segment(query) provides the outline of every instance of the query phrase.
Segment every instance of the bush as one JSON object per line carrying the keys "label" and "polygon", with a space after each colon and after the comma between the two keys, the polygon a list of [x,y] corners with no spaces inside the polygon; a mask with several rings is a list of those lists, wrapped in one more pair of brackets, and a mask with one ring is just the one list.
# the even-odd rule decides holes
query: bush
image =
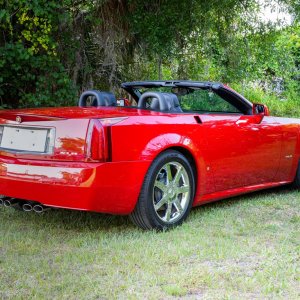
{"label": "bush", "polygon": [[242,88],[240,85],[234,84],[233,87],[242,94],[249,100],[253,103],[259,103],[267,105],[270,109],[271,115],[281,117],[300,117],[300,113],[299,98],[297,90],[292,89],[287,91],[280,96],[273,92],[266,92],[261,88],[257,88],[250,87]]}

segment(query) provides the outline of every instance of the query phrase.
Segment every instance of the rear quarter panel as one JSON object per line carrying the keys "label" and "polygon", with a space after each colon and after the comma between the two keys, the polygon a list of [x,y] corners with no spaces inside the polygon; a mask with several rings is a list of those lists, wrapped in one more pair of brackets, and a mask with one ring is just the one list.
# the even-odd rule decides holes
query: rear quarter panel
{"label": "rear quarter panel", "polygon": [[112,161],[148,161],[152,162],[159,154],[167,149],[174,147],[179,147],[188,150],[192,156],[195,162],[195,167],[197,174],[197,182],[196,195],[200,195],[214,191],[213,176],[209,176],[207,168],[207,161],[206,154],[209,149],[207,144],[202,134],[202,128],[201,124],[197,123],[193,115],[186,114],[184,115],[162,115],[158,116],[156,112],[154,116],[141,116],[131,117],[119,124],[112,126],[111,132],[112,148]]}

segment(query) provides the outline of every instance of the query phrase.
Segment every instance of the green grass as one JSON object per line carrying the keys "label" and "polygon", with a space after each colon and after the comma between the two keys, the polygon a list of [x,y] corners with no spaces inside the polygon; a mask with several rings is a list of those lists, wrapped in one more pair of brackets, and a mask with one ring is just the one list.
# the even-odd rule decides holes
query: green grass
{"label": "green grass", "polygon": [[300,193],[286,188],[280,188],[219,202],[193,209],[189,219],[182,226],[167,232],[144,232],[133,226],[126,217],[106,216],[97,214],[62,210],[53,210],[42,216],[36,214],[17,212],[12,209],[0,209],[0,299],[241,299],[300,299],[299,267],[300,259]]}

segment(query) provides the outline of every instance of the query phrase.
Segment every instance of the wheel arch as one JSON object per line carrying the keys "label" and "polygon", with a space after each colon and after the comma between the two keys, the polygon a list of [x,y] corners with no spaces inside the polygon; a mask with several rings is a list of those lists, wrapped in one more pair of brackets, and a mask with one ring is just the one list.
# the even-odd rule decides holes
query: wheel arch
{"label": "wheel arch", "polygon": [[196,141],[190,136],[187,134],[184,135],[176,133],[165,133],[154,138],[150,140],[144,145],[139,157],[140,160],[154,161],[159,155],[165,151],[170,150],[176,150],[183,154],[188,159],[192,166],[194,172],[195,180],[195,206],[199,202],[200,196],[206,192],[207,188],[211,186],[213,180],[210,175],[207,171],[207,163],[202,152],[203,151],[200,143]]}
{"label": "wheel arch", "polygon": [[182,154],[187,159],[191,166],[193,172],[195,184],[195,194],[194,203],[198,202],[197,201],[196,196],[200,194],[202,192],[201,191],[205,190],[206,183],[206,179],[205,175],[206,165],[200,150],[194,147],[195,146],[188,147],[185,145],[172,144],[168,144],[163,147],[156,152],[154,156],[152,161],[154,160],[160,155],[165,152],[169,150],[174,150]]}

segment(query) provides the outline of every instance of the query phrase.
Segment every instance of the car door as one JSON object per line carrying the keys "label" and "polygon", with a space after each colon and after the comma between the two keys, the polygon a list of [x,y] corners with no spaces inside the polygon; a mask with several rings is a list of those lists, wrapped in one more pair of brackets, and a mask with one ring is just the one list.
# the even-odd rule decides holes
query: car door
{"label": "car door", "polygon": [[230,98],[230,93],[223,96],[224,90],[219,94],[211,90],[195,90],[181,99],[181,104],[184,110],[198,111],[202,124],[202,132],[208,145],[205,155],[209,164],[207,168],[211,173],[214,178],[215,186],[215,191],[219,191],[273,182],[279,167],[282,139],[282,129],[273,117],[252,114],[252,105],[246,102],[251,111],[243,111],[243,102],[248,100]]}
{"label": "car door", "polygon": [[272,117],[266,117],[250,115],[246,116],[232,115],[224,113],[219,115],[215,114],[207,115],[201,115],[201,119],[209,149],[208,157],[211,165],[210,168],[214,178],[216,191],[226,190],[235,188],[268,183],[274,181],[279,166],[282,140],[282,132],[280,126],[277,125]]}
{"label": "car door", "polygon": [[276,121],[276,126],[281,126],[282,130],[282,149],[281,154],[280,165],[276,177],[276,181],[280,182],[289,181],[293,181],[295,177],[296,168],[297,168],[299,161],[298,162],[299,153],[297,153],[297,148],[299,149],[300,142],[299,141],[299,120],[292,119],[286,118],[281,118],[277,117],[273,119]]}

